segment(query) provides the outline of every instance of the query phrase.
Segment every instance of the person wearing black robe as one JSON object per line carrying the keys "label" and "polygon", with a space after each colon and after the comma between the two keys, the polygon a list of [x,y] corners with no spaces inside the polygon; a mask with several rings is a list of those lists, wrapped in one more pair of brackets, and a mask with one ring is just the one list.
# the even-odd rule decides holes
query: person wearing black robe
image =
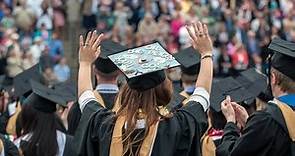
{"label": "person wearing black robe", "polygon": [[[288,123],[285,117],[281,108],[282,106],[289,109],[294,115],[294,111],[295,101],[295,89],[294,91],[295,70],[290,69],[295,66],[295,44],[278,38],[274,38],[269,46],[269,50],[275,54],[271,57],[270,82],[273,95],[275,99],[269,102],[265,110],[256,112],[249,117],[247,115],[246,111],[238,108],[228,99],[222,103],[222,110],[227,120],[227,123],[224,130],[225,132],[221,145],[217,147],[216,154],[223,156],[247,156],[251,155],[262,156],[287,156],[294,155],[294,144],[291,139],[291,129],[286,128]],[[235,121],[240,122],[244,127],[242,131],[236,126]],[[241,117],[236,117],[235,113]]]}
{"label": "person wearing black robe", "polygon": [[101,42],[101,54],[94,62],[94,67],[95,67],[94,71],[95,75],[96,85],[95,91],[97,91],[101,97],[104,104],[108,109],[113,109],[115,98],[116,97],[118,92],[119,92],[119,88],[117,82],[117,81],[119,74],[119,70],[115,64],[108,58],[109,55],[114,54],[127,49],[128,48],[118,43],[114,42],[110,40],[106,40]]}
{"label": "person wearing black robe", "polygon": [[195,85],[200,68],[200,54],[196,53],[194,48],[193,47],[189,47],[182,50],[175,54],[174,55],[175,59],[181,64],[180,70],[181,68],[181,83],[182,89],[178,92],[174,92],[173,98],[171,102],[167,105],[171,108],[170,109],[172,112],[177,109],[183,106],[183,104],[187,101],[185,100],[178,102],[176,102],[180,97],[181,96],[187,99],[191,96],[195,89]]}
{"label": "person wearing black robe", "polygon": [[47,87],[43,85],[38,82],[31,80],[30,82],[32,90],[32,93],[25,99],[24,104],[20,113],[19,117],[22,129],[22,133],[20,137],[15,140],[14,142],[19,149],[22,155],[27,156],[53,155],[60,156],[70,156],[72,151],[70,144],[72,137],[67,135],[64,131],[65,129],[60,118],[56,115],[56,105],[59,104],[66,107],[66,103],[62,96],[56,94],[54,90]]}
{"label": "person wearing black robe", "polygon": [[[200,155],[200,138],[207,128],[207,119],[205,111],[209,108],[209,95],[213,76],[212,45],[206,26],[198,22],[198,26],[194,25],[194,30],[202,29],[193,33],[193,28],[188,28],[190,34],[193,39],[198,39],[198,42],[194,40],[194,47],[198,47],[201,52],[202,57],[200,73],[198,77],[197,87],[185,106],[176,111],[171,117],[165,117],[161,115],[153,124],[149,125],[148,121],[144,120],[145,112],[144,107],[140,108],[136,111],[137,115],[135,128],[130,137],[137,141],[137,136],[143,139],[142,144],[137,142],[130,148],[124,148],[129,146],[123,140],[123,138],[130,139],[125,137],[116,137],[118,134],[124,134],[124,131],[128,131],[128,124],[124,118],[124,114],[119,115],[123,109],[128,113],[129,109],[126,110],[124,101],[129,98],[139,98],[137,97],[126,97],[126,92],[133,92],[134,94],[145,95],[153,90],[169,83],[163,70],[168,66],[159,66],[159,69],[153,69],[148,73],[144,72],[134,76],[135,73],[130,73],[125,69],[121,69],[127,77],[127,85],[123,89],[119,97],[122,104],[117,112],[110,111],[102,105],[98,103],[91,88],[91,63],[95,54],[97,55],[96,44],[100,42],[101,36],[97,37],[96,32],[89,32],[84,45],[83,36],[80,37],[80,63],[78,83],[79,101],[80,107],[82,111],[82,115],[78,129],[73,141],[75,149],[75,155],[85,155],[89,156],[100,155],[104,156],[111,155],[127,155],[131,153],[135,154],[134,148],[148,155],[159,155],[163,156],[178,155]],[[119,60],[126,60],[126,58],[135,54],[140,57],[139,62],[148,63],[146,55],[137,53],[143,50],[143,53],[149,53],[154,48],[161,51],[162,49],[157,42],[153,44],[125,51],[117,55],[112,55],[115,62],[116,58],[122,58]],[[171,67],[178,64],[176,60],[171,56],[166,56],[164,64],[170,63]],[[146,126],[150,126],[146,136],[142,138],[142,132],[146,132]],[[148,107],[156,107],[151,105],[149,101],[146,101],[144,106]],[[153,55],[159,59],[160,55],[158,53]],[[134,65],[138,65],[138,62],[134,60]],[[162,51],[163,55],[170,55]],[[161,92],[165,94],[167,90]],[[169,99],[163,100],[168,101]]]}

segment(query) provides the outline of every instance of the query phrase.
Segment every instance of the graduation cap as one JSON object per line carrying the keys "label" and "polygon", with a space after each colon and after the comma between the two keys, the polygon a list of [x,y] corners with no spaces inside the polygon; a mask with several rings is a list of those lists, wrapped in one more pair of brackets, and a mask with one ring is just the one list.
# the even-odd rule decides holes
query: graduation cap
{"label": "graduation cap", "polygon": [[227,78],[217,81],[213,82],[212,87],[212,89],[210,97],[210,103],[212,104],[209,106],[217,112],[219,112],[221,111],[221,107],[220,105],[221,103],[226,97],[228,95],[231,97],[232,101],[239,103],[244,102],[251,98],[252,96],[249,92],[232,77],[227,77]]}
{"label": "graduation cap", "polygon": [[12,78],[10,78],[5,75],[0,75],[0,89],[2,89],[6,90],[11,87],[13,83]]}
{"label": "graduation cap", "polygon": [[117,67],[111,60],[109,60],[108,56],[122,51],[127,49],[128,48],[118,43],[114,42],[110,40],[105,40],[101,42],[101,52],[99,57],[95,60],[94,64],[96,69],[102,72],[103,73],[107,73],[105,74],[111,73],[119,69]]}
{"label": "graduation cap", "polygon": [[271,66],[273,67],[285,75],[289,77],[293,80],[295,80],[295,70],[291,69],[292,68],[295,66],[295,43],[290,42],[283,40],[279,38],[274,38],[271,42],[268,48],[273,52],[273,54],[271,60]]}
{"label": "graduation cap", "polygon": [[55,85],[54,86],[54,90],[61,95],[66,102],[73,101],[77,101],[77,84],[75,82],[71,81],[67,81],[65,82],[59,83]]}
{"label": "graduation cap", "polygon": [[30,80],[41,81],[42,76],[41,73],[41,68],[39,64],[37,64],[32,67],[15,76],[13,80],[13,82],[15,90],[15,96],[18,97],[19,97],[25,94],[30,93],[28,92],[32,90],[30,83]]}
{"label": "graduation cap", "polygon": [[181,64],[181,67],[182,73],[187,75],[194,76],[199,73],[200,67],[200,54],[196,52],[196,51],[192,46],[177,52],[179,53],[174,54],[175,59]]}
{"label": "graduation cap", "polygon": [[249,99],[248,103],[251,103],[251,101],[255,100],[256,96],[257,97],[264,101],[268,101],[272,99],[272,98],[269,94],[268,96],[267,89],[268,85],[267,80],[268,79],[267,76],[262,73],[254,68],[251,68],[247,70],[240,73],[238,77],[236,77],[236,79],[244,88],[248,90],[248,92],[252,94],[252,98],[250,99]]}
{"label": "graduation cap", "polygon": [[56,104],[66,107],[66,101],[56,92],[52,89],[45,86],[33,80],[30,80],[30,84],[32,87],[32,91],[33,91],[24,102],[24,104],[31,104],[36,110],[47,113],[52,113],[56,111]]}
{"label": "graduation cap", "polygon": [[164,81],[166,77],[164,70],[175,67],[180,65],[174,57],[170,54],[161,46],[159,42],[155,42],[150,44],[138,47],[123,51],[119,53],[115,54],[109,56],[110,60],[124,73],[127,78],[127,82],[130,88],[140,91],[144,91],[155,87]]}

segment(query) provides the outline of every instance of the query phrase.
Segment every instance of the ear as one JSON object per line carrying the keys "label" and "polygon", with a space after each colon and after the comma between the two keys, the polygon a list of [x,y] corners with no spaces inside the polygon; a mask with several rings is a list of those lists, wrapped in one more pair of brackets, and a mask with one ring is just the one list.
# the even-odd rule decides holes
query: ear
{"label": "ear", "polygon": [[271,76],[270,74],[271,78],[271,82],[270,82],[272,86],[275,85],[276,85],[277,81],[276,74],[275,76],[274,72],[270,72]]}

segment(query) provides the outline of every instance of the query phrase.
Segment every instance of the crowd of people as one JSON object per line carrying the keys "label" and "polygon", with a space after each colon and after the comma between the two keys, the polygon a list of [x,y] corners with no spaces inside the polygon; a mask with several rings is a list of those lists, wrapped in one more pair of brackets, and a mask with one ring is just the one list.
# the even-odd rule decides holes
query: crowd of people
{"label": "crowd of people", "polygon": [[[0,119],[0,156],[116,156],[169,156],[173,155],[212,156],[241,156],[245,155],[274,156],[292,156],[295,152],[294,146],[295,134],[294,120],[295,116],[295,70],[291,70],[295,65],[295,2],[291,0],[136,0],[71,0],[67,1],[57,0],[0,0]],[[71,78],[71,73],[74,69],[67,64],[67,59],[78,60],[78,80]],[[66,40],[71,47],[63,48]],[[65,59],[65,53],[74,53]],[[81,31],[83,35],[78,36]]]}
{"label": "crowd of people", "polygon": [[[83,27],[87,30],[96,29],[100,32],[104,32],[107,37],[128,47],[138,46],[156,40],[160,41],[170,53],[175,53],[182,49],[190,46],[188,34],[185,29],[185,25],[192,22],[201,21],[208,24],[208,28],[214,44],[214,61],[215,75],[220,76],[229,75],[236,70],[243,70],[249,67],[255,67],[262,71],[266,69],[265,62],[268,55],[266,50],[271,38],[278,36],[289,41],[295,41],[294,1],[290,0],[191,0],[166,0],[162,1],[158,0],[126,0],[118,1],[104,0],[98,1],[88,0],[84,0],[81,7],[83,15]],[[97,5],[99,7],[92,7]]]}
{"label": "crowd of people", "polygon": [[46,1],[48,0],[32,1],[23,0],[17,1],[9,0],[7,1],[0,1],[0,46],[0,75],[5,75],[10,78],[12,78],[23,71],[30,68],[36,64],[39,63],[43,64],[44,69],[42,69],[45,75],[50,75],[51,79],[47,83],[53,83],[62,82],[70,78],[70,69],[64,56],[64,51],[63,42],[61,38],[63,28],[65,24],[65,16],[62,1]]}

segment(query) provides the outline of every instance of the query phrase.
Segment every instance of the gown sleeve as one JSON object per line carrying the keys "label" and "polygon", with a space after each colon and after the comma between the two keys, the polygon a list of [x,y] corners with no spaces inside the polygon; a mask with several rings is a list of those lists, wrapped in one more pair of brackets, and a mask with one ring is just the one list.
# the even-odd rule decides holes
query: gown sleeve
{"label": "gown sleeve", "polygon": [[79,105],[82,113],[80,121],[74,136],[72,145],[73,152],[75,156],[91,156],[96,154],[92,152],[96,149],[92,146],[91,133],[92,129],[94,122],[93,123],[95,114],[104,108],[95,100],[94,94],[90,91],[85,91],[79,98]]}
{"label": "gown sleeve", "polygon": [[209,95],[207,91],[206,91],[202,88],[196,88],[195,92],[193,94],[188,101],[188,103],[178,110],[176,112],[174,118],[176,118],[179,125],[179,129],[180,135],[176,135],[178,136],[176,142],[176,150],[175,155],[201,155],[200,142],[201,137],[205,132],[208,126],[206,111],[208,109],[209,103]]}
{"label": "gown sleeve", "polygon": [[249,117],[248,121],[245,128],[240,136],[238,128],[235,124],[231,122],[227,123],[224,129],[224,135],[219,146],[218,146],[216,150],[216,154],[222,156],[227,156],[229,155],[234,156],[238,156],[261,155],[266,155],[262,149],[266,149],[272,141],[272,139],[276,134],[275,130],[269,130],[278,126],[276,124],[272,119],[269,114],[262,112],[257,112]]}

